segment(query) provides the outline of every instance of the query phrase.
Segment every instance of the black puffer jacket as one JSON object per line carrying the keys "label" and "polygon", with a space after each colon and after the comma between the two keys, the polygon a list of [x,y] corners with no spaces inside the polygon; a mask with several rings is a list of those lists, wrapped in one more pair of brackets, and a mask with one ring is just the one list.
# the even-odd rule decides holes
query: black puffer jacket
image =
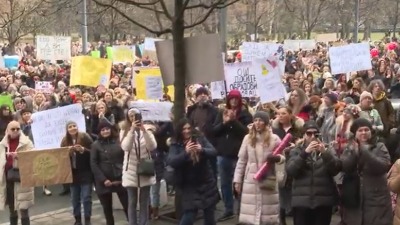
{"label": "black puffer jacket", "polygon": [[305,144],[301,144],[296,147],[290,152],[290,156],[286,166],[287,174],[293,177],[292,192],[292,207],[304,207],[312,209],[321,206],[333,206],[337,200],[337,192],[333,177],[340,171],[341,167],[340,159],[339,161],[334,150],[328,149],[323,153],[318,153],[314,156],[305,152],[306,146]]}
{"label": "black puffer jacket", "polygon": [[219,200],[219,194],[217,186],[217,182],[213,174],[210,164],[210,159],[216,156],[216,151],[209,141],[206,138],[202,137],[197,140],[202,147],[202,152],[198,163],[194,164],[185,150],[185,146],[181,143],[172,143],[170,147],[167,162],[168,165],[175,169],[176,180],[179,180],[176,187],[177,192],[181,193],[181,203],[184,211],[189,210],[205,209],[216,205]]}
{"label": "black puffer jacket", "polygon": [[122,174],[123,166],[124,152],[119,143],[115,139],[109,138],[106,139],[100,138],[93,143],[91,147],[90,162],[91,168],[94,176],[96,188],[96,192],[99,194],[103,194],[113,192],[117,192],[123,190],[122,184],[117,186],[107,187],[103,184],[106,180],[110,180],[111,182],[122,181]]}

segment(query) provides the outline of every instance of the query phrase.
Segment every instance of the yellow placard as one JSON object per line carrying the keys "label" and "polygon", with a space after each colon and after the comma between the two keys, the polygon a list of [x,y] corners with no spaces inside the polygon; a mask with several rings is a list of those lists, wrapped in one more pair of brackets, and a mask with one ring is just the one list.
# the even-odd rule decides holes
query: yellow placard
{"label": "yellow placard", "polygon": [[113,53],[112,58],[114,63],[125,63],[129,62],[130,63],[134,63],[135,59],[135,55],[134,50],[133,50],[128,46],[114,46],[113,49]]}
{"label": "yellow placard", "polygon": [[102,85],[107,88],[109,84],[112,62],[110,59],[95,58],[90,56],[78,56],[72,58],[71,67],[71,71],[70,86],[77,85],[82,85],[92,87],[96,87]]}
{"label": "yellow placard", "polygon": [[161,72],[159,68],[140,68],[139,73],[135,75],[136,93],[136,97],[137,99],[157,101],[161,99],[163,94],[168,94],[171,98],[172,101],[174,101],[174,86],[170,85],[166,87],[162,83]]}

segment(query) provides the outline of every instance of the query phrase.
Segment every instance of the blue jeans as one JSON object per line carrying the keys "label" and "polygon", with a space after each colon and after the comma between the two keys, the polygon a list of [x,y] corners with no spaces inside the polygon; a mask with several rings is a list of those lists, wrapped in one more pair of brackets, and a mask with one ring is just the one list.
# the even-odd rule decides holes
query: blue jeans
{"label": "blue jeans", "polygon": [[221,189],[222,199],[224,203],[225,209],[225,213],[233,213],[234,211],[234,204],[233,183],[233,178],[237,160],[221,156],[218,156],[219,176],[220,174]]}
{"label": "blue jeans", "polygon": [[[126,187],[128,194],[128,215],[129,225],[149,225],[149,215],[150,193],[150,186],[140,187],[142,188],[132,187]],[[137,208],[137,204],[139,200],[139,208],[140,206],[139,215],[139,219],[138,221]],[[138,189],[139,191],[139,197],[138,194]]]}
{"label": "blue jeans", "polygon": [[72,203],[73,209],[73,213],[75,217],[80,217],[81,215],[81,204],[83,204],[84,212],[84,217],[87,218],[91,217],[92,211],[92,184],[71,184],[70,186]]}
{"label": "blue jeans", "polygon": [[152,187],[151,185],[151,205],[154,209],[155,208],[160,206],[160,195],[161,181],[157,181]]}
{"label": "blue jeans", "polygon": [[[179,225],[194,225],[196,218],[198,210],[187,210],[186,212],[185,210],[181,218]],[[216,225],[215,216],[215,206],[213,206],[203,210],[204,212],[204,225]]]}

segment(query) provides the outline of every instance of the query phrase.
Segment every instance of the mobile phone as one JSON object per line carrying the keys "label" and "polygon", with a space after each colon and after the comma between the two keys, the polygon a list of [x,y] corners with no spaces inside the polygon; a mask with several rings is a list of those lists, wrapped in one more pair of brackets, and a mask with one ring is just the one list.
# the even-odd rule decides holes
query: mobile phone
{"label": "mobile phone", "polygon": [[196,135],[192,135],[191,138],[192,143],[193,142],[197,142],[198,139]]}
{"label": "mobile phone", "polygon": [[321,134],[320,133],[316,133],[318,134],[315,134],[315,138],[319,141],[322,142],[321,138]]}
{"label": "mobile phone", "polygon": [[140,113],[136,113],[138,114],[135,114],[135,121],[142,121],[142,115]]}

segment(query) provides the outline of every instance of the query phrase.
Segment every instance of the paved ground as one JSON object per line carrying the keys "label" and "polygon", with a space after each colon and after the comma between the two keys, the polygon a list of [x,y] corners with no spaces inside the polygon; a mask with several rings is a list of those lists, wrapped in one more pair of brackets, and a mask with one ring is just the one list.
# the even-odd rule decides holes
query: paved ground
{"label": "paved ground", "polygon": [[[62,188],[57,186],[49,188],[53,191],[53,196],[43,196],[40,188],[36,190],[36,205],[30,210],[31,218],[31,225],[64,225],[73,224],[74,220],[71,214],[70,200],[68,196],[58,196],[58,193]],[[94,195],[92,223],[94,225],[105,225],[105,222],[101,206]],[[127,225],[125,217],[121,210],[115,210],[114,213],[116,223],[114,225]],[[161,217],[158,221],[151,221],[150,225],[176,225],[176,222]],[[0,212],[0,225],[8,225],[8,211]],[[172,211],[172,205],[170,204],[161,209],[161,214],[167,213]],[[221,223],[217,223],[220,225],[233,225],[237,223],[237,218]],[[222,213],[223,207],[221,203],[217,207],[216,217]],[[335,215],[331,224],[334,225],[338,224],[338,217]],[[288,225],[294,225],[289,217]],[[195,224],[198,225],[203,224],[201,220]]]}

